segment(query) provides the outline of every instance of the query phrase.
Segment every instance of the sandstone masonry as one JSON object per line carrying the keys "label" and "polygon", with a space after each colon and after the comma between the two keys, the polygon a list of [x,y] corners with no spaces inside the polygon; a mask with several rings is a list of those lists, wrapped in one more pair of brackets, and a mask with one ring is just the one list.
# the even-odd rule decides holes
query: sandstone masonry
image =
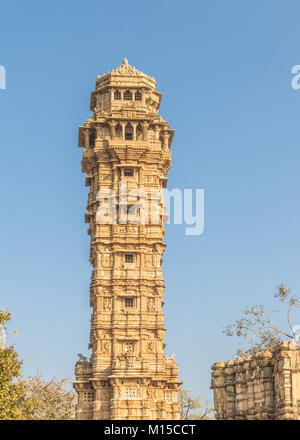
{"label": "sandstone masonry", "polygon": [[214,403],[217,419],[291,419],[300,420],[300,349],[296,349],[293,342],[285,342],[272,350],[263,352],[241,359],[231,360],[225,363],[215,363],[212,367],[212,380],[211,387],[214,392]]}
{"label": "sandstone masonry", "polygon": [[[169,128],[168,122],[157,115],[162,95],[157,91],[155,80],[129,65],[126,58],[122,65],[111,72],[98,77],[95,90],[91,95],[91,109],[94,113],[79,130],[79,146],[83,148],[82,170],[86,175],[86,184],[90,189],[85,220],[89,225],[88,232],[91,238],[90,259],[93,269],[90,290],[90,303],[92,308],[90,344],[93,353],[89,362],[83,355],[76,365],[76,379],[74,386],[78,394],[76,413],[77,419],[103,419],[120,420],[143,419],[179,419],[180,411],[177,395],[180,384],[177,365],[173,358],[165,356],[163,304],[164,281],[161,266],[164,250],[164,205],[160,194],[157,200],[158,219],[156,223],[98,224],[96,216],[100,203],[97,196],[100,189],[112,190],[118,197],[120,181],[126,181],[129,190],[142,189],[148,194],[155,189],[160,193],[167,184],[166,175],[170,167],[171,157],[170,147],[174,131]],[[116,209],[118,217],[122,208],[121,203],[117,203]]]}

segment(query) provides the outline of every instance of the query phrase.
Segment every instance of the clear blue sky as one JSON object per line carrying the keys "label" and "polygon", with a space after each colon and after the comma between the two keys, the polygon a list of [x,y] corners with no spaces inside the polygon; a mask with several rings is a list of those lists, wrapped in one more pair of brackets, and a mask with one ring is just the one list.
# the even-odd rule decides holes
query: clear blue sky
{"label": "clear blue sky", "polygon": [[203,188],[205,192],[205,232],[199,236],[184,236],[184,226],[169,225],[165,236],[167,245],[163,266],[166,283],[165,300],[167,354],[175,353],[185,387],[204,397],[210,397],[210,365],[216,361],[229,360],[235,351],[238,342],[221,334],[222,326],[238,317],[243,306],[261,302],[273,308],[272,297],[275,285],[283,281],[300,292],[299,172],[300,152],[300,90],[291,89],[291,67],[300,63],[299,19],[300,5],[298,1],[170,1],[43,1],[2,2],[0,22],[0,63],[7,69],[7,90],[0,90],[1,171],[0,176],[1,199],[0,306],[8,308],[13,314],[12,328],[17,328],[20,335],[12,338],[24,362],[24,374],[33,374],[37,369],[47,377],[72,376],[77,353],[87,353],[90,314],[89,301],[90,266],[88,261],[89,239],[84,221],[87,193],[80,165],[82,150],[77,148],[78,127],[89,115],[89,98],[98,74],[109,71],[119,65],[126,55],[130,64],[156,78],[162,95],[161,114],[176,131],[172,147],[173,160],[169,178],[169,188]]}

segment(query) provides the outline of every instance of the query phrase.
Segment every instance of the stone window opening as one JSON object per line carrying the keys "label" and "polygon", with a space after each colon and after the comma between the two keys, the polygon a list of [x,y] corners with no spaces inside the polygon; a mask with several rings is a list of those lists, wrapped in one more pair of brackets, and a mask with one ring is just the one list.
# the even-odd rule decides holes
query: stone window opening
{"label": "stone window opening", "polygon": [[132,100],[132,93],[128,90],[127,89],[124,93],[124,97],[123,95],[124,100]]}
{"label": "stone window opening", "polygon": [[125,177],[129,177],[134,175],[133,169],[131,168],[125,168],[124,171],[124,175]]}
{"label": "stone window opening", "polygon": [[119,90],[118,90],[114,92],[114,99],[117,100],[121,100],[121,94]]}
{"label": "stone window opening", "polygon": [[134,307],[134,298],[133,298],[127,297],[129,298],[125,298],[124,303],[125,303],[125,307]]}
{"label": "stone window opening", "polygon": [[125,263],[133,263],[133,254],[125,254]]}
{"label": "stone window opening", "polygon": [[125,348],[125,353],[133,353],[134,349],[133,351],[133,343],[131,342],[127,342]]}
{"label": "stone window opening", "polygon": [[135,100],[137,101],[141,101],[142,100],[142,96],[140,92],[138,90],[135,94]]}
{"label": "stone window opening", "polygon": [[94,401],[95,395],[94,397],[94,392],[92,391],[87,391],[89,392],[84,392],[83,395],[83,402],[86,403],[90,403]]}
{"label": "stone window opening", "polygon": [[133,129],[131,125],[131,124],[128,123],[125,128],[125,140],[133,140]]}
{"label": "stone window opening", "polygon": [[[121,203],[117,206],[117,217],[119,218],[120,222],[124,221],[129,222],[135,224],[138,220],[137,216],[140,215],[140,210],[141,208],[137,205],[135,204]],[[133,263],[133,258],[132,256],[132,261],[129,261],[130,257],[127,258],[125,255],[125,263]],[[133,212],[130,210],[134,207]]]}

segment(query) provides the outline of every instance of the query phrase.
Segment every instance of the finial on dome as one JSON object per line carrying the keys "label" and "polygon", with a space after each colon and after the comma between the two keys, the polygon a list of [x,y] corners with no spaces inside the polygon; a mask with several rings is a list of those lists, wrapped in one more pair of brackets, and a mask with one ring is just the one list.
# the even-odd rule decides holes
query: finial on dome
{"label": "finial on dome", "polygon": [[123,63],[124,65],[128,65],[128,60],[125,58],[124,57]]}

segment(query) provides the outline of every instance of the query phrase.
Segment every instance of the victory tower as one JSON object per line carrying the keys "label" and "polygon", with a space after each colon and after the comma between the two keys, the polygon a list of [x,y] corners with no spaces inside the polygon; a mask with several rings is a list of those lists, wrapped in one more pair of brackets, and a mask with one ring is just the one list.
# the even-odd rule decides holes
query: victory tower
{"label": "victory tower", "polygon": [[[180,411],[177,395],[178,389],[182,382],[178,381],[178,369],[173,356],[166,358],[164,352],[164,321],[162,312],[164,284],[161,265],[165,245],[163,241],[165,220],[162,190],[167,184],[166,175],[170,167],[171,154],[169,150],[174,132],[165,120],[157,116],[162,95],[156,90],[155,80],[134,68],[124,59],[123,64],[115,70],[97,78],[95,91],[91,94],[91,110],[93,114],[79,130],[79,146],[84,148],[81,170],[86,173],[86,184],[90,189],[85,220],[89,225],[88,232],[91,236],[90,261],[93,267],[90,291],[90,302],[92,309],[90,344],[92,355],[89,361],[81,355],[76,365],[76,378],[74,386],[78,394],[76,413],[77,419],[109,419],[113,420],[152,419],[180,419]],[[107,201],[114,203],[110,222],[101,220],[99,213]],[[126,188],[129,196],[124,203],[121,186]],[[137,204],[131,194],[136,195]]]}

